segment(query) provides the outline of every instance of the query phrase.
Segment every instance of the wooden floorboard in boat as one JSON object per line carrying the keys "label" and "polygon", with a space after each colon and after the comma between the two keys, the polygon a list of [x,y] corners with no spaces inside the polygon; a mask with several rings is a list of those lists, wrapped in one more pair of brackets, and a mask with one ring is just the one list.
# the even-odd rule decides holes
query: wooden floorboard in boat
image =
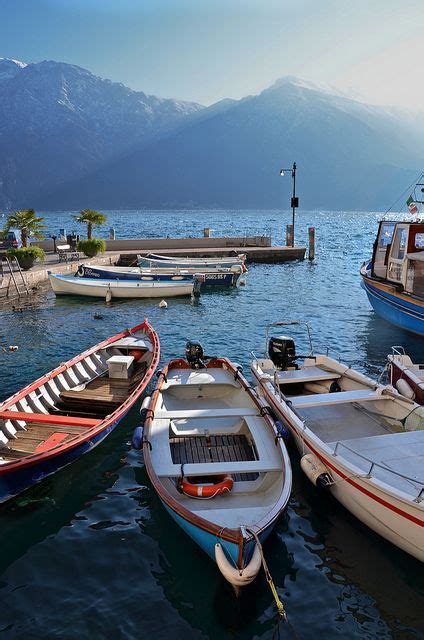
{"label": "wooden floorboard in boat", "polygon": [[209,438],[206,436],[190,436],[170,438],[171,453],[173,462],[177,464],[196,462],[241,462],[255,459],[253,450],[245,435],[235,435],[233,436],[213,436]]}
{"label": "wooden floorboard in boat", "polygon": [[[246,461],[256,460],[253,448],[244,435],[231,435],[229,436],[196,436],[174,437],[170,437],[170,444],[172,460],[176,464],[211,462]],[[247,474],[235,474],[233,477],[235,481],[246,480],[255,480],[259,474],[253,473]]]}

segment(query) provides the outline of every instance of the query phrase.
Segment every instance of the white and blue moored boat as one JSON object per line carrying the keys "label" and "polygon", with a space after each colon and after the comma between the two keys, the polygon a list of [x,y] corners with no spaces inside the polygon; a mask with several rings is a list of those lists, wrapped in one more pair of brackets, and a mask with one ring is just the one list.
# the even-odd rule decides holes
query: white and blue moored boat
{"label": "white and blue moored boat", "polygon": [[240,266],[245,270],[244,264],[246,259],[246,254],[237,254],[234,256],[228,256],[216,258],[211,257],[207,258],[188,258],[164,256],[151,253],[146,256],[138,256],[138,265],[143,267],[168,267],[184,269],[190,267],[198,270],[209,269],[213,269],[230,268],[236,266]]}
{"label": "white and blue moored boat", "polygon": [[188,342],[186,349],[186,359],[173,360],[164,367],[152,397],[142,403],[143,430],[140,426],[134,433],[133,446],[143,449],[145,465],[151,481],[166,510],[181,527],[216,563],[224,577],[236,588],[253,582],[261,566],[261,544],[268,536],[287,505],[291,491],[292,477],[289,458],[283,441],[266,405],[255,393],[241,373],[241,368],[224,358],[212,358],[206,363],[200,343]]}
{"label": "white and blue moored boat", "polygon": [[[85,278],[114,280],[127,281],[136,281],[149,282],[153,281],[170,282],[191,282],[195,276],[199,274],[199,269],[187,268],[181,269],[174,267],[154,268],[130,267],[122,267],[102,265],[87,265],[81,264],[78,269],[75,276]],[[243,272],[243,268],[240,266],[229,268],[203,270],[204,280],[201,287],[218,286],[225,286],[227,287],[236,286],[239,278]]]}
{"label": "white and blue moored boat", "polygon": [[124,281],[113,279],[84,278],[73,276],[54,274],[49,272],[49,279],[53,290],[56,295],[74,295],[94,297],[102,297],[107,299],[118,298],[159,298],[178,296],[189,296],[194,293],[197,293],[201,283],[194,280],[173,282],[169,281],[150,281],[146,282],[138,281]]}
{"label": "white and blue moored boat", "polygon": [[370,303],[376,313],[387,321],[403,329],[419,335],[424,335],[424,224],[420,222],[381,221],[379,227],[377,237],[375,242],[372,260],[362,265],[360,272],[362,279],[362,285],[366,292]]}

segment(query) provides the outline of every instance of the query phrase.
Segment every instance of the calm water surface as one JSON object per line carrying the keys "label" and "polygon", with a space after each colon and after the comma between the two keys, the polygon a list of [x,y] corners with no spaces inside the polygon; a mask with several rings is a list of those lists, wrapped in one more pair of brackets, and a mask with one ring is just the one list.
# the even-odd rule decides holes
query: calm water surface
{"label": "calm water surface", "polygon": [[[237,600],[212,562],[169,518],[151,489],[140,454],[130,450],[130,438],[138,417],[135,409],[106,441],[79,461],[0,509],[0,636],[6,638],[157,638],[262,638],[273,637],[276,609],[263,575]],[[362,260],[369,256],[376,229],[377,213],[299,213],[297,241],[305,243],[309,224],[317,227],[317,263],[251,266],[246,287],[202,296],[199,302],[170,300],[166,311],[149,301],[121,301],[108,308],[103,303],[49,296],[42,305],[22,312],[0,311],[0,345],[19,344],[19,351],[0,355],[0,401],[61,361],[123,328],[134,325],[147,315],[160,334],[163,360],[183,353],[186,339],[200,339],[208,353],[228,356],[248,367],[250,350],[263,351],[265,324],[280,319],[307,319],[312,325],[315,350],[329,349],[333,355],[373,376],[379,376],[392,344],[403,344],[415,360],[424,361],[422,340],[394,328],[374,315],[359,284],[358,268]],[[424,638],[424,579],[422,567],[362,525],[335,501],[318,493],[300,472],[296,452],[291,448],[295,483],[289,509],[265,547],[270,569],[293,626],[280,629],[283,638],[390,638]],[[212,226],[216,235],[272,229],[275,243],[282,243],[282,231],[290,216],[273,212],[143,212],[109,212],[109,221],[119,236],[201,235],[204,226]],[[46,213],[50,232],[78,229],[67,213]],[[104,315],[102,322],[92,317],[96,310]]]}

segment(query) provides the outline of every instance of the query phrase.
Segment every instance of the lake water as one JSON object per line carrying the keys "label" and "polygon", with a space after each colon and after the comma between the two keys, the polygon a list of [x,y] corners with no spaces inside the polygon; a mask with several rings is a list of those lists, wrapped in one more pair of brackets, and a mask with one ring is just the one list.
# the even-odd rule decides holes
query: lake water
{"label": "lake water", "polygon": [[[150,485],[140,454],[131,450],[130,439],[138,417],[135,409],[106,441],[82,459],[0,509],[0,637],[35,639],[156,638],[271,639],[275,629],[275,606],[263,574],[237,599],[207,556],[179,529],[165,512]],[[0,345],[19,344],[16,353],[0,353],[0,401],[53,366],[123,328],[134,325],[147,315],[160,334],[163,361],[183,353],[186,339],[200,339],[207,353],[227,356],[243,364],[248,373],[250,351],[263,352],[265,327],[270,321],[301,318],[310,322],[316,351],[325,350],[349,364],[377,378],[392,344],[403,344],[416,361],[424,361],[423,340],[403,332],[375,316],[360,285],[359,266],[370,254],[379,216],[375,213],[301,212],[297,215],[296,241],[305,244],[309,225],[317,227],[317,261],[282,265],[251,265],[245,288],[205,294],[198,301],[170,300],[167,310],[150,301],[120,301],[106,308],[103,301],[57,299],[51,294],[37,308],[25,308],[23,312],[0,311]],[[300,472],[297,454],[291,446],[294,482],[289,509],[264,548],[269,567],[293,626],[281,628],[281,637],[308,639],[395,638],[400,640],[424,637],[424,578],[422,566],[366,528],[332,498],[319,493]],[[282,243],[285,226],[290,220],[290,213],[225,211],[129,212],[108,212],[109,222],[120,236],[201,236],[205,226],[212,227],[216,235],[272,230],[275,245]],[[46,213],[50,234],[62,227],[79,231],[68,213]],[[92,317],[96,311],[105,316],[101,322]],[[307,343],[299,336],[299,351]]]}

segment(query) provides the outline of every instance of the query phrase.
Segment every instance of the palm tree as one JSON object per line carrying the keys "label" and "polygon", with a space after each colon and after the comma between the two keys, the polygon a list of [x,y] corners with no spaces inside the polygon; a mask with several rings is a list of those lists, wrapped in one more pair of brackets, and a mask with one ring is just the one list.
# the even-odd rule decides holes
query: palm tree
{"label": "palm tree", "polygon": [[97,226],[101,226],[105,224],[108,218],[103,214],[95,210],[86,209],[81,211],[78,215],[73,216],[78,223],[82,223],[87,224],[87,239],[92,239],[92,233],[93,225]]}
{"label": "palm tree", "polygon": [[41,241],[44,237],[41,231],[47,227],[43,224],[44,218],[42,217],[37,217],[36,212],[32,209],[25,209],[23,210],[15,211],[7,216],[7,218],[4,230],[8,232],[11,228],[15,228],[20,231],[21,239],[23,247],[27,247],[28,239],[31,235],[32,236]]}

